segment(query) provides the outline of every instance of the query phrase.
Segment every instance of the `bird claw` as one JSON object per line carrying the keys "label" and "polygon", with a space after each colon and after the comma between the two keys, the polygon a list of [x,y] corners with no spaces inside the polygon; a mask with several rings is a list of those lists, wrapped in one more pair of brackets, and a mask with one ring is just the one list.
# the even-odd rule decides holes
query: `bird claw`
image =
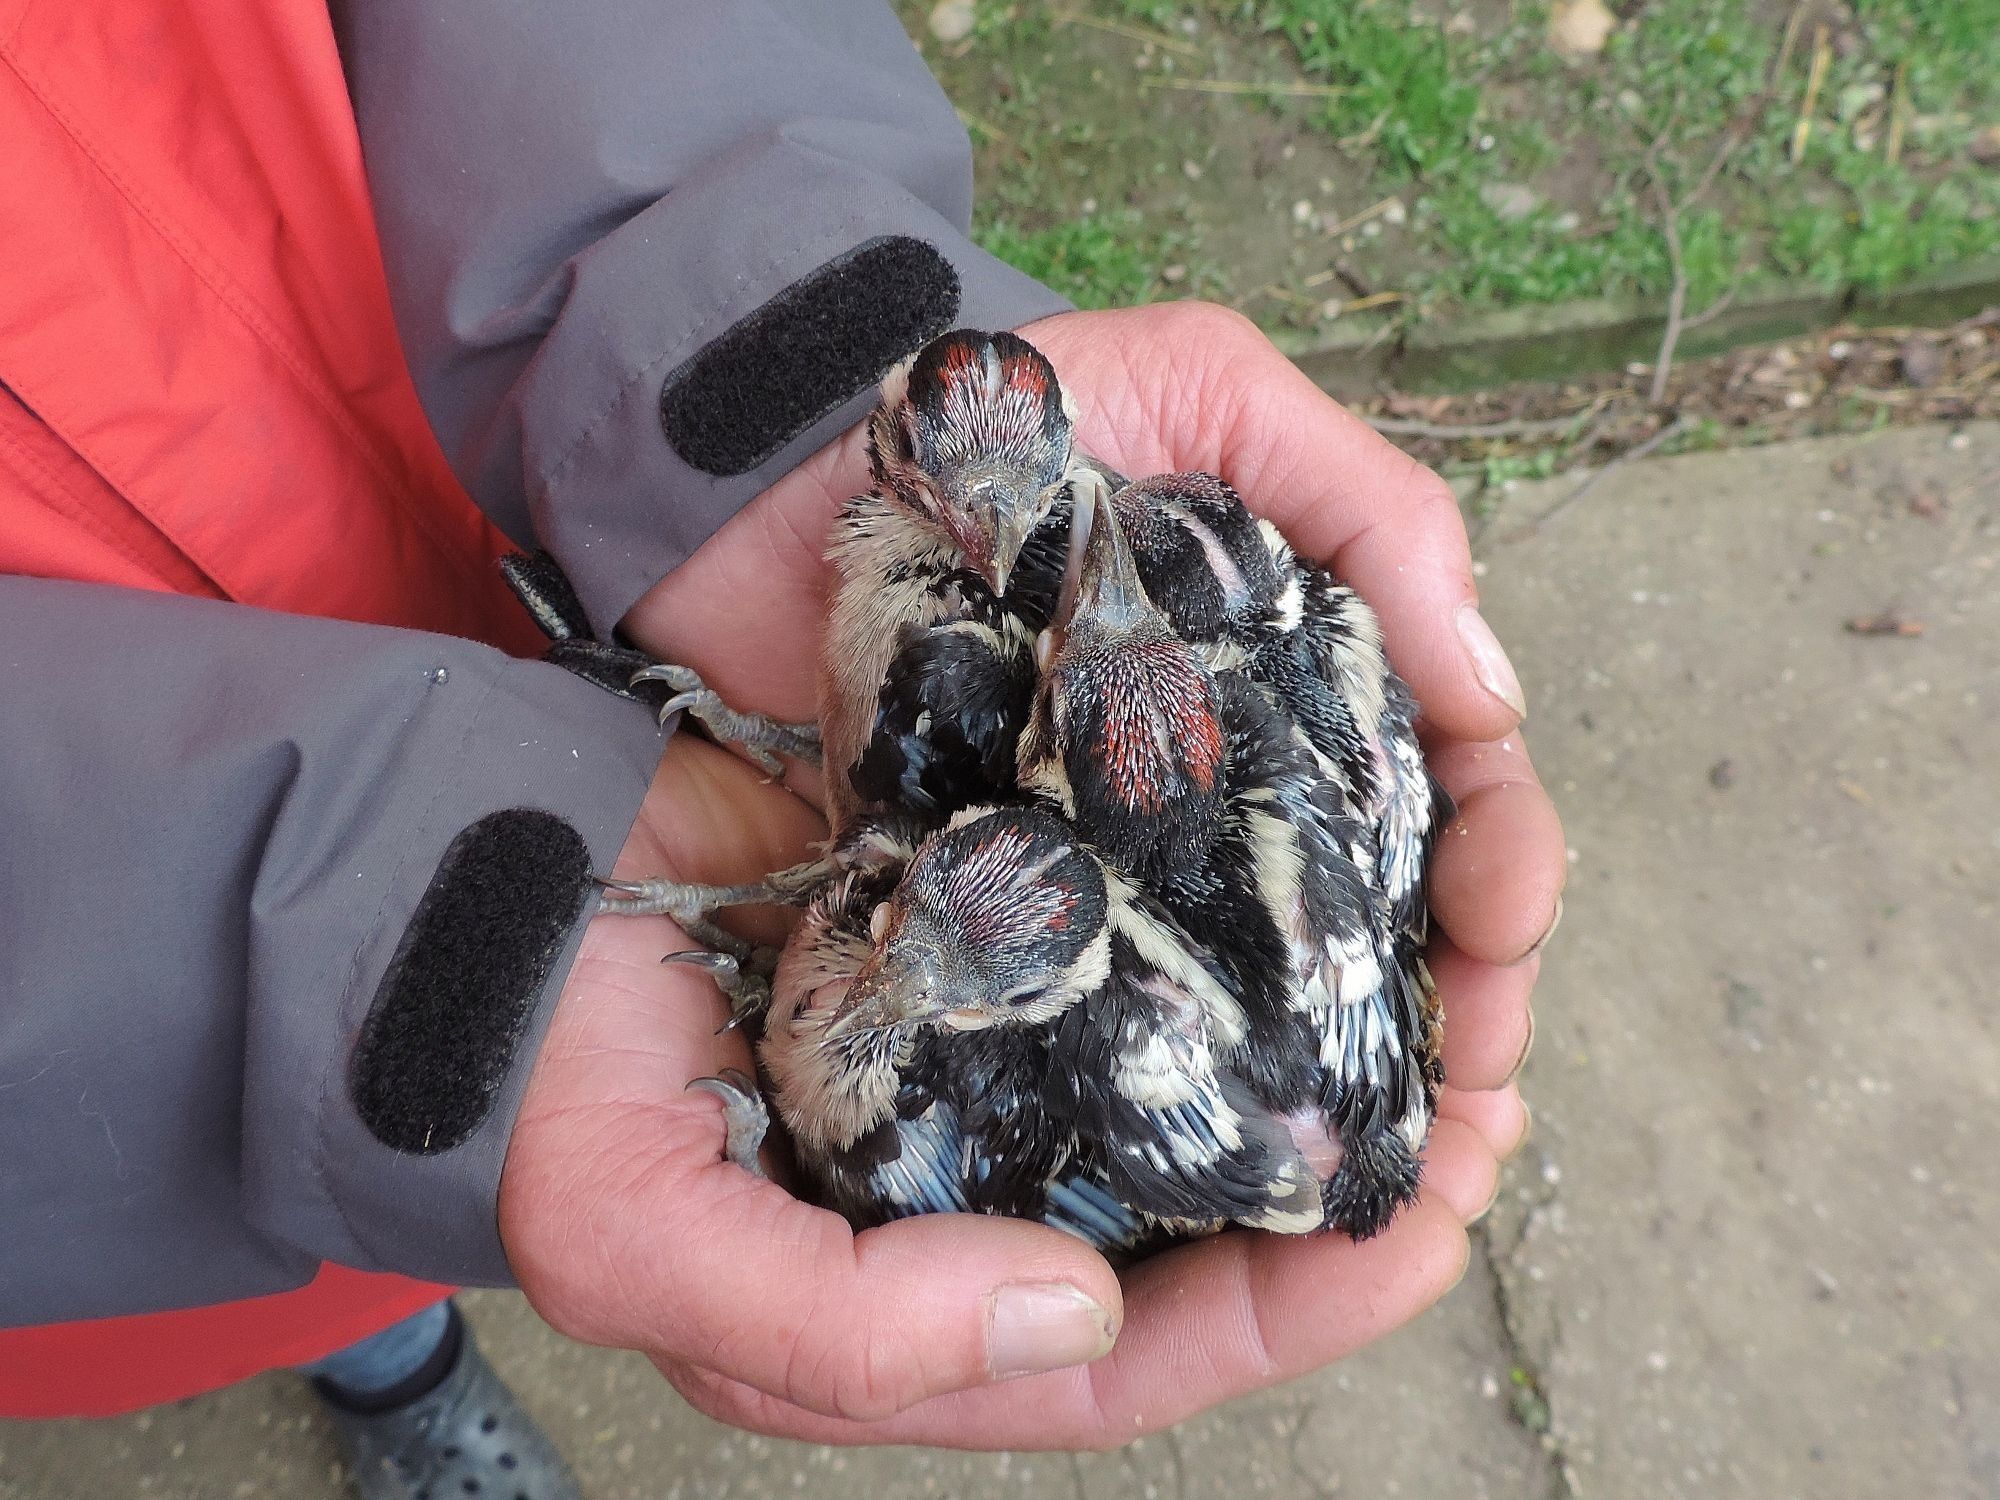
{"label": "bird claw", "polygon": [[755,1080],[738,1069],[725,1067],[718,1075],[698,1078],[688,1084],[688,1090],[711,1093],[723,1103],[725,1127],[725,1158],[756,1176],[767,1177],[757,1155],[769,1126],[769,1113]]}
{"label": "bird claw", "polygon": [[700,722],[717,741],[734,746],[773,779],[784,772],[780,753],[818,767],[822,756],[819,728],[813,724],[788,724],[760,715],[742,713],[732,708],[690,668],[658,661],[633,673],[628,685],[635,689],[644,684],[661,683],[674,692],[657,710],[662,725],[676,713],[685,713]]}
{"label": "bird claw", "polygon": [[670,917],[694,940],[707,947],[747,959],[754,953],[752,946],[721,929],[709,919],[714,912],[731,907],[749,905],[802,906],[832,872],[832,864],[823,857],[772,873],[760,881],[734,885],[708,885],[657,879],[633,881],[599,877],[600,912],[635,916],[662,915]]}
{"label": "bird claw", "polygon": [[710,913],[740,903],[739,893],[756,888],[706,886],[659,879],[628,881],[599,877],[600,912],[634,916],[663,915],[673,920],[691,939],[709,948],[747,958],[753,950],[751,944],[729,933],[710,920]]}
{"label": "bird claw", "polygon": [[771,996],[768,974],[762,971],[774,966],[773,949],[752,950],[748,960],[756,967],[746,973],[743,960],[731,953],[690,950],[665,955],[661,962],[682,964],[705,970],[730,1002],[732,1014],[716,1034],[721,1035],[761,1018],[769,1008]]}

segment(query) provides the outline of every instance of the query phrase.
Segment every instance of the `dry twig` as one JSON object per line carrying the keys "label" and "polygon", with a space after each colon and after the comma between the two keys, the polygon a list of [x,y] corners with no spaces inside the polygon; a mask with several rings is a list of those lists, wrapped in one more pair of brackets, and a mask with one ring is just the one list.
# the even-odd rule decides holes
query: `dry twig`
{"label": "dry twig", "polygon": [[1923,634],[1926,626],[1920,621],[1904,617],[1892,610],[1871,616],[1857,616],[1844,621],[1844,627],[1849,633],[1861,636],[1915,638]]}
{"label": "dry twig", "polygon": [[1604,406],[1610,398],[1602,395],[1589,405],[1573,413],[1558,418],[1509,420],[1475,424],[1445,424],[1383,416],[1366,416],[1362,419],[1383,435],[1458,440],[1554,435],[1576,429]]}
{"label": "dry twig", "polygon": [[1791,141],[1790,159],[1796,166],[1802,159],[1810,136],[1817,100],[1831,61],[1832,49],[1827,26],[1823,24],[1816,27],[1814,46],[1805,93]]}
{"label": "dry twig", "polygon": [[1326,237],[1336,238],[1387,212],[1401,203],[1400,198],[1392,196],[1384,198],[1353,215],[1334,224],[1324,231]]}
{"label": "dry twig", "polygon": [[1140,80],[1141,88],[1161,88],[1228,95],[1267,94],[1315,98],[1339,98],[1352,90],[1343,86],[1285,82],[1250,82],[1210,79],[1189,79],[1147,76]]}
{"label": "dry twig", "polygon": [[1155,46],[1187,56],[1201,56],[1201,48],[1187,41],[1156,29],[1064,10],[1054,12],[1051,18],[1060,24],[1080,25],[1149,45]]}

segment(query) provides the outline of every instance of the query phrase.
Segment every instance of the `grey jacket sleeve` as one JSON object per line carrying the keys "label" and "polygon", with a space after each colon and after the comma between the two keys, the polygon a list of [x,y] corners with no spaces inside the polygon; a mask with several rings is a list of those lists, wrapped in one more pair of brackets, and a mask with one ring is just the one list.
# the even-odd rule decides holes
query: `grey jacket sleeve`
{"label": "grey jacket sleeve", "polygon": [[[702,351],[714,350],[822,268],[885,236],[934,248],[957,278],[956,324],[1008,328],[1064,308],[1059,297],[976,248],[966,237],[973,183],[967,135],[885,0],[667,0],[495,5],[489,0],[336,0],[334,8],[401,333],[428,414],[458,472],[488,514],[519,542],[535,537],[564,564],[600,633],[752,496],[860,417],[879,367],[840,372],[835,406],[743,473],[716,475],[692,465],[662,431],[662,389]],[[774,347],[741,350],[751,366],[780,367],[799,342],[789,334]],[[871,318],[897,312],[896,292]]]}
{"label": "grey jacket sleeve", "polygon": [[[582,930],[589,869],[609,869],[658,760],[661,738],[649,712],[542,663],[518,661],[467,641],[79,584],[0,577],[0,1326],[201,1304],[300,1285],[321,1258],[467,1283],[507,1280],[493,1209],[508,1134],[545,1016]],[[531,863],[481,857],[466,936],[495,925],[541,978],[513,996],[452,991],[464,950],[425,950],[420,922],[472,828],[529,828]],[[548,867],[552,849],[575,889],[526,934],[504,886]],[[373,1048],[367,1069],[355,1060],[357,1037]]]}

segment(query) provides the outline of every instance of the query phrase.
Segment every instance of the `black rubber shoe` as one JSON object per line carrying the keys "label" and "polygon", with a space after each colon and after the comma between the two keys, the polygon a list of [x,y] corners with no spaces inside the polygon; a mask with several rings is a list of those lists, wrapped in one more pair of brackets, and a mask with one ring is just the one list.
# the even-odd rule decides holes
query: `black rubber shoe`
{"label": "black rubber shoe", "polygon": [[461,1338],[456,1359],[440,1381],[426,1393],[385,1411],[360,1411],[343,1402],[321,1382],[315,1382],[331,1414],[358,1500],[584,1500],[576,1481],[558,1451],[492,1369],[467,1331]]}

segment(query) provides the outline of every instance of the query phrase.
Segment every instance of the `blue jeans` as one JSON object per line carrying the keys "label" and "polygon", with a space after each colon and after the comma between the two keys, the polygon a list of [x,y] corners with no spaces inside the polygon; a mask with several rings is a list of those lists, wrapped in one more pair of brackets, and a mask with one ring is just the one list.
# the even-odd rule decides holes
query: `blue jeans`
{"label": "blue jeans", "polygon": [[324,1378],[342,1390],[360,1395],[389,1390],[416,1373],[437,1349],[450,1324],[450,1305],[448,1297],[348,1347],[296,1369],[304,1376]]}

